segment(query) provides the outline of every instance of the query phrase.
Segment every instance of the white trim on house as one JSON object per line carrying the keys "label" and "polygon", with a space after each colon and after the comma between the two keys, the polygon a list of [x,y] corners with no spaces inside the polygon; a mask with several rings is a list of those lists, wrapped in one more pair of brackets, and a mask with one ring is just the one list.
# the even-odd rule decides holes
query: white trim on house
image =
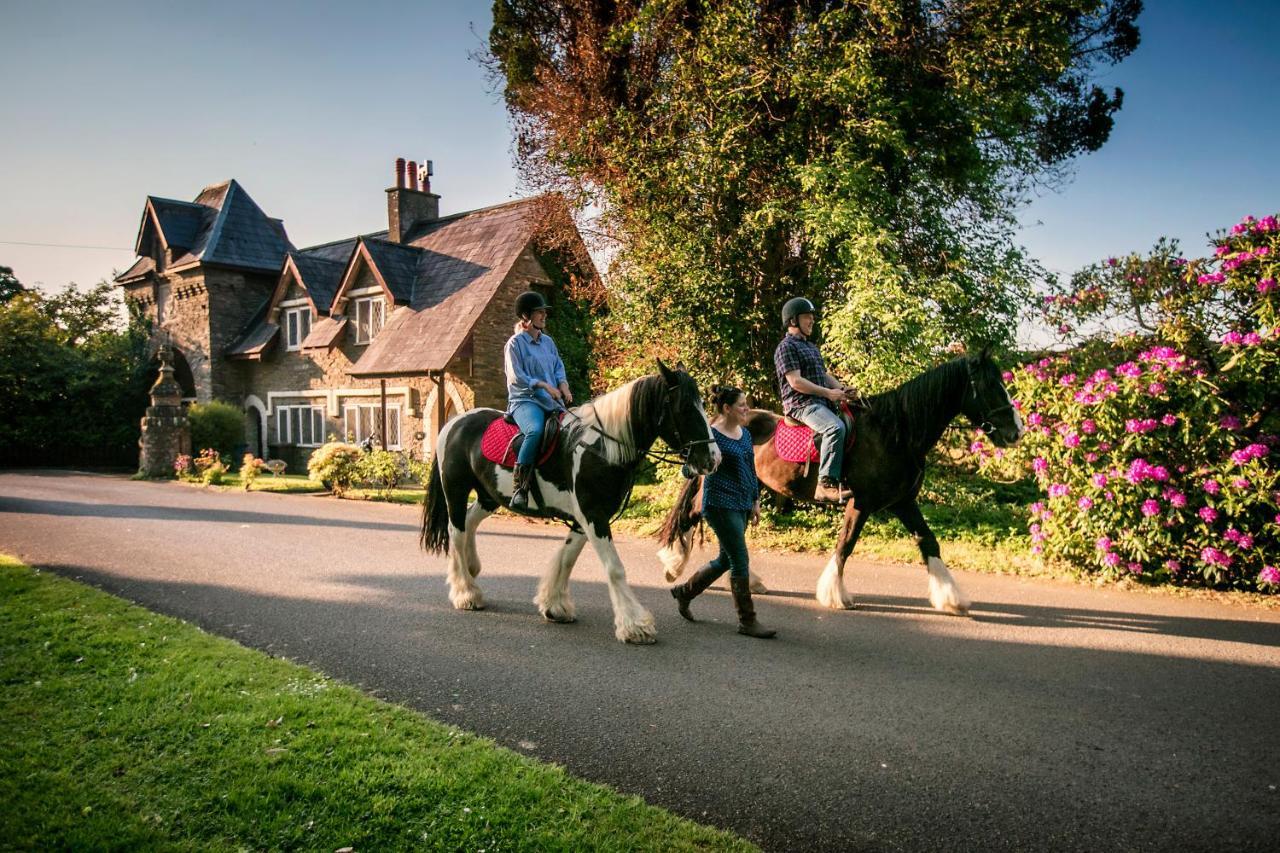
{"label": "white trim on house", "polygon": [[304,299],[303,306],[283,309],[280,324],[284,332],[286,351],[298,351],[309,333],[314,319],[312,309]]}
{"label": "white trim on house", "polygon": [[277,444],[291,444],[302,447],[317,447],[325,442],[325,407],[303,403],[278,406],[276,410],[276,432]]}
{"label": "white trim on house", "polygon": [[[276,401],[289,400],[323,398],[326,404],[327,416],[331,418],[342,417],[341,404],[343,398],[352,397],[380,397],[381,388],[341,388],[339,389],[310,389],[286,391],[271,391],[267,393],[266,416],[273,416],[276,408],[281,404]],[[386,392],[389,400],[393,397],[402,398],[403,412],[410,417],[418,417],[418,412],[412,404],[412,388],[405,386],[387,387]]]}
{"label": "white trim on house", "polygon": [[[350,299],[347,314],[351,318],[352,340],[355,345],[366,345],[372,342],[385,325],[387,313],[386,299],[381,293],[377,296]],[[366,316],[361,320],[362,309]]]}
{"label": "white trim on house", "polygon": [[281,309],[305,306],[310,306],[310,300],[304,296],[288,300],[283,300],[275,306],[277,309]]}
{"label": "white trim on house", "polygon": [[267,412],[267,406],[258,396],[250,394],[245,398],[245,410],[255,409],[259,418],[259,441],[261,446],[254,449],[254,456],[267,454],[266,448],[269,443],[269,420]]}
{"label": "white trim on house", "polygon": [[[423,459],[431,459],[434,453],[434,446],[432,446],[432,436],[437,435],[444,424],[436,424],[437,410],[436,400],[439,386],[434,384],[422,408],[424,423],[422,445]],[[465,413],[468,409],[454,382],[446,380],[446,398],[454,404],[456,415]]]}
{"label": "white trim on house", "polygon": [[380,285],[374,285],[356,289],[352,289],[343,294],[344,298],[350,300],[358,297],[367,296],[384,296],[385,292]]}

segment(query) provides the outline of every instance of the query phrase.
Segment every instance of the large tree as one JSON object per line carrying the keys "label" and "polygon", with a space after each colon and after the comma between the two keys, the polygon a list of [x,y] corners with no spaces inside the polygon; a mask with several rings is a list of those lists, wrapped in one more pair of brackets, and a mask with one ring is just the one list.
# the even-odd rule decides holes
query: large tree
{"label": "large tree", "polygon": [[1140,0],[869,0],[859,3],[758,0],[495,0],[488,56],[515,124],[517,161],[526,182],[594,206],[611,248],[611,321],[630,352],[697,352],[704,374],[740,380],[752,391],[771,393],[771,352],[780,332],[777,312],[788,294],[805,294],[823,303],[828,351],[842,369],[874,388],[923,366],[952,342],[1009,338],[1033,268],[1012,241],[1015,211],[1033,185],[1060,180],[1070,159],[1105,143],[1123,96],[1091,85],[1098,64],[1118,62],[1136,47]]}

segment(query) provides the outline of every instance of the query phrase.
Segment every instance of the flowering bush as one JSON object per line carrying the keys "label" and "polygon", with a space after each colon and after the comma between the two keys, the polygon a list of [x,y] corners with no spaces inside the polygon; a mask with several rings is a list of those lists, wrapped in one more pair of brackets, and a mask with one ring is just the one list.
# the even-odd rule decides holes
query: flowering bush
{"label": "flowering bush", "polygon": [[357,465],[362,454],[357,446],[343,442],[331,441],[316,449],[311,455],[308,462],[308,471],[311,478],[320,482],[328,489],[339,495],[355,482],[358,476]]}
{"label": "flowering bush", "polygon": [[[1029,363],[1014,373],[1010,384],[1029,431],[1011,457],[1031,471],[1046,497],[1031,507],[1032,549],[1110,575],[1134,574],[1168,580],[1274,592],[1280,590],[1280,362],[1279,228],[1274,217],[1246,220],[1214,241],[1214,259],[1171,265],[1184,270],[1179,277],[1161,279],[1169,295],[1150,294],[1168,314],[1150,330],[1130,328],[1126,335],[1098,334],[1067,352]],[[1065,305],[1079,319],[1106,315],[1108,295],[1119,291],[1099,285],[1096,291]],[[1169,270],[1169,262],[1131,260],[1113,266],[1125,270]],[[1065,303],[1054,301],[1049,316],[1060,317]],[[979,440],[977,454],[991,456],[991,448]]]}
{"label": "flowering bush", "polygon": [[408,476],[409,472],[405,464],[405,457],[400,453],[384,450],[375,450],[362,455],[356,464],[356,478],[358,482],[386,493],[393,489]]}
{"label": "flowering bush", "polygon": [[243,457],[239,473],[244,490],[249,490],[252,484],[261,474],[265,468],[265,462],[260,458],[255,457],[252,453],[246,453]]}
{"label": "flowering bush", "polygon": [[182,454],[177,456],[174,462],[174,469],[176,476],[180,479],[185,480],[194,479],[194,470],[193,457],[188,454]]}
{"label": "flowering bush", "polygon": [[207,485],[218,485],[222,483],[227,470],[218,451],[212,448],[204,448],[193,461],[193,466],[196,476]]}

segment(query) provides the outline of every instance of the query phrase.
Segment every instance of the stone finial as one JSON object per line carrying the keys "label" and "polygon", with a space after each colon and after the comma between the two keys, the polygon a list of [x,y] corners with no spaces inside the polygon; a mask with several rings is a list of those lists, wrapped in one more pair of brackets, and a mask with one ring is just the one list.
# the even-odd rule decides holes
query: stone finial
{"label": "stone finial", "polygon": [[158,352],[160,367],[159,376],[150,391],[150,398],[153,406],[168,406],[177,407],[181,405],[182,390],[174,377],[172,345],[167,337],[160,344]]}

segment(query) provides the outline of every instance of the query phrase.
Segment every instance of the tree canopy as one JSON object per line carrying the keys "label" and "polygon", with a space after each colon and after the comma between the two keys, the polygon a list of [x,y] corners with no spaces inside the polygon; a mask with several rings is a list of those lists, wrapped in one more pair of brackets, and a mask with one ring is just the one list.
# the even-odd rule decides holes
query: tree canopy
{"label": "tree canopy", "polygon": [[1119,61],[1136,49],[1141,0],[866,0],[856,3],[761,0],[496,0],[487,61],[502,89],[516,129],[516,157],[525,182],[602,211],[598,224],[611,245],[610,322],[632,353],[699,354],[700,372],[773,396],[771,354],[780,332],[779,308],[789,295],[807,295],[820,303],[828,357],[870,390],[917,370],[954,342],[1008,340],[1034,268],[1012,240],[1014,213],[1033,185],[1059,182],[1070,159],[1105,144],[1123,95],[1091,84],[1098,66]]}

